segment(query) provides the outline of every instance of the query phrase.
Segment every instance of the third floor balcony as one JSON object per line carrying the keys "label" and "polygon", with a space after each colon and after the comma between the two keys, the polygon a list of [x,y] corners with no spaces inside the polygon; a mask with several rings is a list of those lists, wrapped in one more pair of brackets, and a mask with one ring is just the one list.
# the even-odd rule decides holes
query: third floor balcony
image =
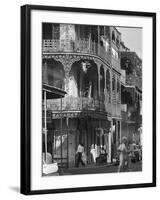
{"label": "third floor balcony", "polygon": [[43,53],[78,53],[94,55],[98,56],[105,60],[107,63],[111,63],[111,54],[109,51],[109,49],[107,49],[103,46],[102,45],[88,39],[79,39],[74,41],[72,40],[67,41],[69,42],[65,42],[62,40],[57,40],[54,39],[50,40],[43,40]]}

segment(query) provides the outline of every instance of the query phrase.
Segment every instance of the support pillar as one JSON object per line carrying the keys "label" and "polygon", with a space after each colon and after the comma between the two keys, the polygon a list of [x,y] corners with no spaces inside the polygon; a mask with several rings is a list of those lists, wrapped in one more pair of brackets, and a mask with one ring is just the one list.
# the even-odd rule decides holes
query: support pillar
{"label": "support pillar", "polygon": [[97,61],[95,61],[96,65],[97,65],[98,77],[97,76],[98,80],[98,97],[100,97],[100,71],[101,63]]}
{"label": "support pillar", "polygon": [[100,48],[99,50],[100,42],[100,29],[98,25],[98,56],[100,53]]}
{"label": "support pillar", "polygon": [[67,116],[66,118],[67,132],[67,167],[69,167],[69,148],[68,150],[69,146],[69,137],[68,139],[69,135],[69,132],[68,128],[69,122],[69,118]]}
{"label": "support pillar", "polygon": [[47,71],[47,63],[45,62],[43,66],[43,74],[42,81],[47,84],[48,84],[48,80]]}
{"label": "support pillar", "polygon": [[[118,116],[117,111],[117,77],[115,75],[115,112],[116,116]],[[117,123],[117,119],[116,122]],[[116,124],[116,125],[117,125],[118,124]]]}
{"label": "support pillar", "polygon": [[107,91],[106,78],[106,71],[107,71],[105,67],[104,69],[104,83],[105,81],[104,87],[104,91],[105,99],[105,103],[106,105],[107,97]]}
{"label": "support pillar", "polygon": [[46,91],[44,91],[44,125],[45,139],[45,161],[47,164],[47,120],[46,122],[47,118],[46,120],[47,116],[47,104],[46,95]]}
{"label": "support pillar", "polygon": [[113,121],[111,118],[111,127],[109,132],[108,141],[108,147],[109,145],[108,150],[108,162],[111,163],[112,161],[112,143],[113,129]]}
{"label": "support pillar", "polygon": [[121,139],[122,137],[121,132],[122,124],[121,126],[121,121],[119,121],[120,125],[120,141],[119,141],[121,144]]}
{"label": "support pillar", "polygon": [[62,156],[63,158],[62,149],[62,134],[63,136],[62,131],[63,122],[62,119],[63,121],[62,114],[62,98],[60,98],[61,111],[60,124],[60,128],[61,142],[61,166],[62,164]]}

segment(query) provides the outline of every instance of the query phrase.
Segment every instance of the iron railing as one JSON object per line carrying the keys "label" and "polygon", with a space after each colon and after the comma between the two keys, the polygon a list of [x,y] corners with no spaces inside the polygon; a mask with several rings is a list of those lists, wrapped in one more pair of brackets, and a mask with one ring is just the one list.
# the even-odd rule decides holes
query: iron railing
{"label": "iron railing", "polygon": [[75,41],[71,40],[67,44],[62,40],[57,40],[53,39],[51,40],[43,40],[43,53],[57,53],[66,52],[81,53],[95,55],[99,56],[105,60],[106,61],[110,63],[111,63],[111,55],[108,49],[107,51],[104,46],[102,46],[96,42],[92,41],[88,39],[79,39]]}
{"label": "iron railing", "polygon": [[81,111],[84,110],[90,110],[105,111],[105,107],[104,100],[98,100],[93,98],[81,97],[66,97],[62,99],[62,104],[61,106],[61,101],[60,99],[56,99],[48,100],[47,104],[47,108],[54,111],[60,111],[62,108],[63,112],[64,110],[69,111],[74,110],[78,111],[77,110]]}

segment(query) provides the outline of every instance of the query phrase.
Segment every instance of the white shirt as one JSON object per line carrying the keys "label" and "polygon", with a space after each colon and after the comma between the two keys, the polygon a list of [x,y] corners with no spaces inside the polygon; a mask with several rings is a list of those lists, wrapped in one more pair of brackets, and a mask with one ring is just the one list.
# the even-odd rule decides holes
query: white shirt
{"label": "white shirt", "polygon": [[77,149],[77,153],[80,152],[78,153],[83,153],[84,151],[84,147],[79,144]]}
{"label": "white shirt", "polygon": [[122,152],[125,151],[126,151],[126,146],[123,142],[119,147],[118,150]]}

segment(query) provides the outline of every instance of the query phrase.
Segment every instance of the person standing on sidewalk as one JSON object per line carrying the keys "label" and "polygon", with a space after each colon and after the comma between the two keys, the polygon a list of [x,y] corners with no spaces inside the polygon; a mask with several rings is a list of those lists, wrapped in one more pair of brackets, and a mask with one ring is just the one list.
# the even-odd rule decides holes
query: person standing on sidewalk
{"label": "person standing on sidewalk", "polygon": [[118,148],[119,156],[119,163],[118,172],[124,171],[126,167],[126,166],[128,163],[127,164],[128,158],[127,143],[127,138],[125,137],[122,138],[122,143],[120,144]]}
{"label": "person standing on sidewalk", "polygon": [[96,163],[96,150],[94,146],[96,145],[92,144],[90,148],[90,152],[92,156],[92,162],[95,163]]}
{"label": "person standing on sidewalk", "polygon": [[80,162],[84,167],[85,165],[85,164],[82,159],[82,155],[84,152],[84,146],[80,143],[77,148],[77,149],[76,153],[77,155],[76,167],[79,167]]}

